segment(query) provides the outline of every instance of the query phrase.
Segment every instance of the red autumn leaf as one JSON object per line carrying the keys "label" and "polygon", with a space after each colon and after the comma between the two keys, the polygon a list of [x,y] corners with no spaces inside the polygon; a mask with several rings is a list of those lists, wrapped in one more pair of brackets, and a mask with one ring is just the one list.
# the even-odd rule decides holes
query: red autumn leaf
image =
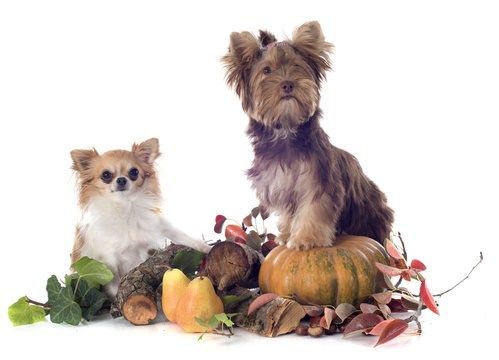
{"label": "red autumn leaf", "polygon": [[[408,310],[417,310],[419,307],[419,300],[418,300],[413,297],[406,294],[402,294],[400,300],[403,307]],[[427,307],[423,305],[422,309],[423,308],[424,309]]]}
{"label": "red autumn leaf", "polygon": [[360,304],[360,308],[362,312],[363,313],[373,313],[380,310],[379,309],[378,306],[377,306],[373,304],[363,303]]}
{"label": "red autumn leaf", "polygon": [[373,346],[375,347],[379,345],[383,344],[395,338],[404,332],[408,327],[408,323],[401,319],[392,319],[386,324],[380,333],[378,342]]}
{"label": "red autumn leaf", "polygon": [[351,315],[356,312],[358,311],[356,307],[349,303],[342,303],[337,306],[335,310],[336,314],[335,323],[341,323]]}
{"label": "red autumn leaf", "polygon": [[246,216],[243,220],[243,222],[244,226],[249,227],[253,226],[252,219],[253,219],[252,214],[250,214]]}
{"label": "red autumn leaf", "polygon": [[220,222],[218,221],[224,220],[225,222],[226,218],[226,217],[222,215],[217,215],[215,221],[216,222]]}
{"label": "red autumn leaf", "polygon": [[408,269],[408,267],[406,261],[403,259],[395,259],[390,257],[390,260],[391,266],[400,269]]}
{"label": "red autumn leaf", "polygon": [[388,275],[385,274],[380,271],[379,270],[376,274],[376,288],[390,290],[395,290],[395,286],[393,284]]}
{"label": "red autumn leaf", "polygon": [[253,301],[249,306],[248,311],[248,315],[250,314],[262,306],[266,304],[276,298],[280,296],[279,295],[272,293],[268,293],[261,295],[254,300]]}
{"label": "red autumn leaf", "polygon": [[410,266],[413,270],[418,271],[422,271],[426,270],[426,266],[420,261],[415,259],[413,261],[412,259]]}
{"label": "red autumn leaf", "polygon": [[246,239],[247,235],[245,231],[238,225],[230,224],[232,225],[227,225],[225,229],[225,235],[227,239],[233,237],[239,237],[243,239]]}
{"label": "red autumn leaf", "polygon": [[353,318],[348,324],[344,330],[344,336],[368,330],[374,328],[376,325],[384,320],[381,316],[371,313],[362,313]]}
{"label": "red autumn leaf", "polygon": [[387,304],[378,304],[379,308],[385,318],[387,318],[390,314],[391,316],[391,310]]}
{"label": "red autumn leaf", "polygon": [[323,315],[324,311],[324,309],[322,306],[314,305],[304,305],[302,306],[307,315],[308,315],[311,317],[317,317]]}
{"label": "red autumn leaf", "polygon": [[222,215],[217,215],[216,218],[216,223],[214,227],[214,231],[217,233],[221,233],[222,231],[223,225],[226,220],[226,218]]}
{"label": "red autumn leaf", "polygon": [[409,269],[407,270],[406,270],[408,275],[412,278],[417,279],[418,279],[418,271],[417,271],[413,269]]}
{"label": "red autumn leaf", "polygon": [[411,276],[409,270],[403,270],[401,274],[402,278],[407,281],[411,281]]}
{"label": "red autumn leaf", "polygon": [[405,308],[401,299],[391,299],[391,300],[387,305],[392,313],[397,312],[407,312],[407,308],[406,307]]}
{"label": "red autumn leaf", "polygon": [[392,292],[388,291],[386,292],[373,294],[369,295],[375,299],[377,303],[382,304],[387,304],[391,301],[392,297]]}
{"label": "red autumn leaf", "polygon": [[394,258],[398,260],[402,260],[404,259],[403,257],[396,248],[394,244],[389,240],[388,239],[385,243],[385,247],[389,255]]}
{"label": "red autumn leaf", "polygon": [[276,247],[280,245],[273,240],[268,240],[262,244],[262,248],[261,248],[263,256],[267,256],[270,251]]}
{"label": "red autumn leaf", "polygon": [[405,270],[396,268],[380,263],[376,262],[376,265],[379,270],[383,273],[389,276],[398,276],[402,274]]}
{"label": "red autumn leaf", "polygon": [[324,315],[321,319],[320,322],[320,324],[324,329],[329,330],[331,326],[331,324],[333,320],[336,315],[335,311],[330,308],[326,307],[325,309],[324,307]]}
{"label": "red autumn leaf", "polygon": [[366,332],[366,334],[370,335],[379,336],[386,326],[387,325],[393,320],[391,319],[386,320],[382,321],[369,331]]}
{"label": "red autumn leaf", "polygon": [[260,210],[261,211],[259,206],[256,207],[251,210],[251,211],[250,215],[255,218],[260,214]]}
{"label": "red autumn leaf", "polygon": [[276,235],[271,233],[268,233],[266,234],[268,241],[275,241],[276,239]]}
{"label": "red autumn leaf", "polygon": [[426,306],[433,312],[438,315],[440,315],[436,304],[434,299],[427,286],[426,287],[426,282],[425,280],[421,282],[420,290],[420,294],[421,298]]}

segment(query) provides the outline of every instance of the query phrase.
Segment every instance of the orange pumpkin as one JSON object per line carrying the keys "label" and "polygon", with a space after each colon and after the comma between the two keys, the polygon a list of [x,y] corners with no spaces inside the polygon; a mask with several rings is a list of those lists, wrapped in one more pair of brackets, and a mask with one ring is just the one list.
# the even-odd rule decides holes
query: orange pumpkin
{"label": "orange pumpkin", "polygon": [[275,293],[282,296],[295,295],[301,300],[310,303],[336,306],[341,303],[350,303],[357,306],[369,295],[383,290],[376,283],[376,276],[378,272],[375,262],[390,265],[389,258],[385,250],[378,242],[366,237],[345,235],[341,235],[336,238],[334,246],[323,248],[315,248],[305,251],[290,249],[285,246],[276,247],[268,254],[261,266],[259,276],[259,283],[262,293]]}

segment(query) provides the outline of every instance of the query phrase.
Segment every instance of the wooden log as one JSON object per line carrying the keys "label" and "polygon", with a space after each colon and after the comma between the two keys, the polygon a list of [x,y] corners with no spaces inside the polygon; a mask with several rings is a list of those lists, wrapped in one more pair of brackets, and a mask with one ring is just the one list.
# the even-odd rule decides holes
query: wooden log
{"label": "wooden log", "polygon": [[157,305],[156,290],[161,283],[164,273],[173,260],[176,254],[182,250],[187,249],[185,246],[177,245],[171,245],[170,247],[153,255],[143,263],[133,269],[121,279],[115,300],[112,304],[110,312],[113,318],[123,316],[134,325],[143,325],[148,324],[156,318],[158,311]]}
{"label": "wooden log", "polygon": [[224,241],[215,244],[206,257],[205,270],[206,274],[212,281],[219,291],[230,288],[234,285],[237,285],[248,288],[253,288],[258,287],[258,275],[261,264],[264,259],[263,255],[259,252],[246,245],[229,241]]}
{"label": "wooden log", "polygon": [[248,315],[248,308],[252,301],[260,295],[256,292],[240,287],[236,287],[230,290],[218,293],[222,296],[229,295],[235,295],[241,297],[250,297],[242,302],[227,305],[225,308],[225,313],[240,313],[232,318],[236,326],[243,328],[254,333],[268,337],[274,337],[295,331],[300,322],[306,315],[302,306],[297,302],[293,300],[280,297],[275,299],[255,310],[252,314]]}

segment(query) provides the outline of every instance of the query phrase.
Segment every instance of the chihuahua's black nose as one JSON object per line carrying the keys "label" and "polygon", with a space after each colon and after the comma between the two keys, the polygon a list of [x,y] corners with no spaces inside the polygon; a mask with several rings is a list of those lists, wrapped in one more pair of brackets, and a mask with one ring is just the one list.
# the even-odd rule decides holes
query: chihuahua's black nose
{"label": "chihuahua's black nose", "polygon": [[293,82],[289,81],[283,81],[281,84],[281,88],[285,94],[290,94],[293,90],[294,86]]}
{"label": "chihuahua's black nose", "polygon": [[116,179],[116,181],[118,185],[118,190],[124,190],[126,186],[127,180],[125,177],[120,177]]}

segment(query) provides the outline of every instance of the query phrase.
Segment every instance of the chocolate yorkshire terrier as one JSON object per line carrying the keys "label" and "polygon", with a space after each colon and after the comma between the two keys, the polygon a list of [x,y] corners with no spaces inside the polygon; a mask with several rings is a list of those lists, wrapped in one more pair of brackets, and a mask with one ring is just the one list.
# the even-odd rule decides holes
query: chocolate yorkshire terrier
{"label": "chocolate yorkshire terrier", "polygon": [[258,39],[248,32],[232,33],[228,52],[222,59],[226,69],[226,80],[229,86],[233,87],[241,100],[243,109],[250,118],[248,133],[252,141],[255,157],[248,174],[261,205],[278,216],[279,241],[291,248],[305,250],[310,248],[331,246],[338,234],[344,233],[369,237],[381,242],[389,236],[394,218],[393,211],[387,204],[386,197],[364,173],[355,157],[347,152],[332,145],[319,123],[321,113],[319,106],[321,84],[331,66],[329,55],[333,49],[333,45],[325,41],[319,22],[308,22],[296,29],[291,40],[277,42],[274,35],[260,30]]}

